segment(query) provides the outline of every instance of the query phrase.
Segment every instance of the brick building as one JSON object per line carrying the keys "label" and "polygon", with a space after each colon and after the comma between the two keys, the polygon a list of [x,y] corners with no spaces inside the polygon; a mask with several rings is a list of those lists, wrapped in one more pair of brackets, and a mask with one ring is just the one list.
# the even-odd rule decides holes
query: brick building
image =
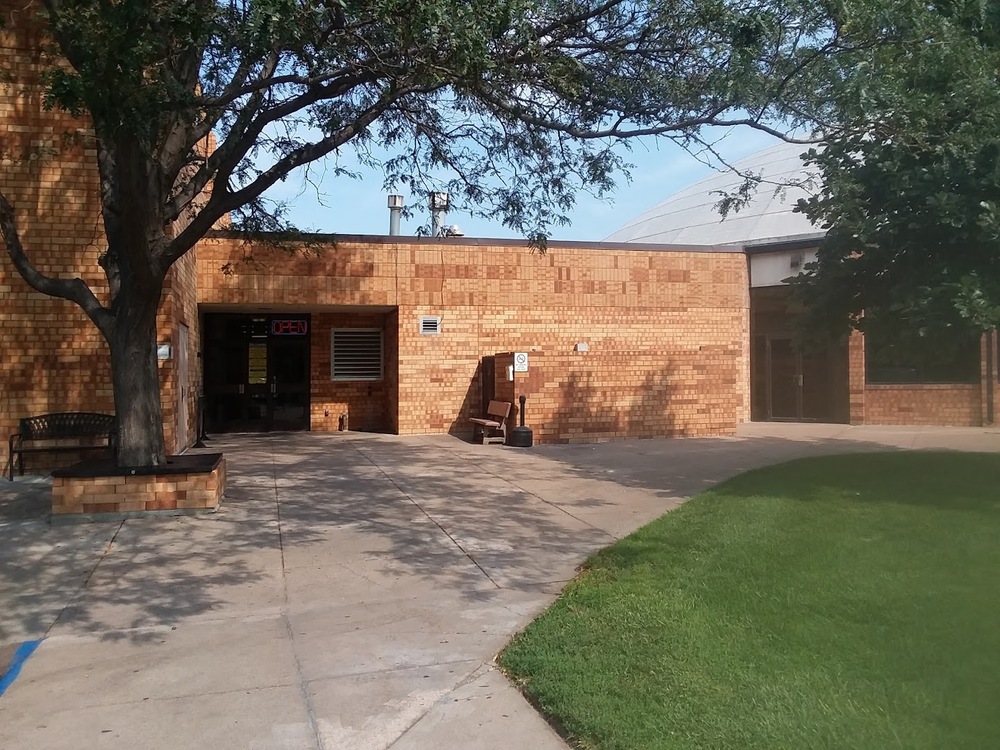
{"label": "brick building", "polygon": [[[570,441],[643,436],[728,434],[750,417],[935,424],[980,424],[989,421],[997,383],[986,378],[986,356],[979,383],[876,386],[865,382],[864,345],[858,336],[815,362],[787,349],[779,270],[800,261],[817,239],[811,237],[757,244],[722,242],[552,242],[547,253],[533,252],[526,243],[483,239],[337,236],[322,239],[323,251],[290,255],[264,247],[253,249],[254,263],[242,263],[247,247],[219,230],[173,266],[160,308],[159,333],[163,415],[168,451],[182,451],[194,442],[202,413],[209,432],[278,429],[357,429],[404,434],[470,431],[468,421],[492,394],[509,401],[526,394],[529,420],[538,441]],[[23,24],[0,29],[0,68],[13,74],[0,85],[0,185],[15,206],[25,248],[39,269],[51,275],[80,275],[106,301],[108,286],[96,261],[103,248],[93,141],[83,123],[43,108],[38,77],[42,64],[38,31]],[[0,264],[0,429],[10,435],[21,417],[53,411],[113,411],[106,346],[98,332],[75,305],[36,293],[23,282],[5,253]],[[528,354],[528,370],[507,375],[513,351]]]}
{"label": "brick building", "polygon": [[[980,337],[972,333],[951,345],[945,355],[926,345],[920,350],[898,351],[893,341],[853,334],[848,341],[828,345],[823,350],[799,351],[795,344],[793,320],[795,313],[785,280],[815,258],[815,252],[825,233],[792,209],[799,198],[805,198],[812,177],[801,161],[802,145],[784,143],[762,150],[733,165],[733,171],[717,173],[686,188],[626,223],[607,238],[619,242],[711,245],[743,248],[749,262],[751,418],[882,424],[975,426],[994,423],[995,405],[999,392],[996,332]],[[759,174],[763,184],[743,209],[722,219],[715,207],[721,194],[734,193],[742,174]]]}

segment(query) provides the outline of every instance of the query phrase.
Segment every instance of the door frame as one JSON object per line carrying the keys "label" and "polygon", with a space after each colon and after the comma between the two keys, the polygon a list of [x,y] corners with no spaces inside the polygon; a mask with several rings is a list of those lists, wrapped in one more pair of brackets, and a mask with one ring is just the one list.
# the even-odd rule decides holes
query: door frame
{"label": "door frame", "polygon": [[[215,432],[259,432],[300,430],[307,431],[311,428],[311,358],[312,318],[310,313],[269,314],[248,312],[206,312],[203,321],[203,348],[211,345],[208,333],[213,320],[246,321],[247,326],[241,347],[244,356],[249,358],[250,346],[264,342],[266,355],[265,379],[263,383],[251,383],[248,367],[242,383],[228,383],[220,385],[208,385],[211,381],[207,372],[203,373],[207,410],[211,414],[217,397],[236,396],[239,404],[239,417],[223,422],[217,422],[210,427]],[[305,382],[295,385],[288,391],[301,395],[304,400],[304,416],[300,427],[292,427],[286,422],[276,429],[274,423],[274,412],[276,397],[285,394],[273,374],[271,356],[271,341],[279,337],[272,334],[272,321],[277,320],[293,320],[306,320],[308,330],[301,338],[303,349]],[[253,320],[265,320],[265,336],[253,336]],[[262,402],[263,413],[260,418],[251,418],[250,413],[255,401],[259,409]],[[207,369],[214,358],[206,349],[202,355],[203,367]]]}
{"label": "door frame", "polygon": [[179,454],[188,448],[188,394],[190,386],[188,351],[190,337],[189,328],[185,323],[180,323],[178,329],[178,338],[176,356],[177,398],[176,443],[176,450]]}

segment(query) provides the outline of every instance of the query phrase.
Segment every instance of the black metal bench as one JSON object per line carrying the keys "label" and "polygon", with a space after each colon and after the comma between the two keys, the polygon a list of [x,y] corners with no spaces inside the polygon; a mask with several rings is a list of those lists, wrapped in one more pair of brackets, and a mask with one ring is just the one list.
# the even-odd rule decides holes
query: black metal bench
{"label": "black metal bench", "polygon": [[[13,481],[16,456],[20,475],[24,474],[24,454],[55,452],[76,452],[100,450],[113,454],[116,442],[116,420],[114,415],[80,412],[67,412],[41,415],[20,419],[18,432],[9,437],[9,479]],[[97,442],[103,438],[104,442]]]}

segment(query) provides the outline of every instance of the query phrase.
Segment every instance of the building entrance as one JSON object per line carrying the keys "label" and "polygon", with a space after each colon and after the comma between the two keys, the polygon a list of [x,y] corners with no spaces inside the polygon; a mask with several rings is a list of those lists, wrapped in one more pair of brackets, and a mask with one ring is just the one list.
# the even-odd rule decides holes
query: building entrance
{"label": "building entrance", "polygon": [[751,290],[751,326],[753,332],[751,358],[752,387],[751,402],[751,418],[756,421],[776,420],[794,421],[849,422],[848,357],[846,343],[831,343],[822,348],[800,349],[790,333],[790,323],[796,311],[791,309],[788,289],[780,288],[757,288]]}
{"label": "building entrance", "polygon": [[203,346],[206,407],[206,431],[213,432],[267,431],[276,430],[308,430],[310,426],[310,315],[269,315],[227,314],[205,314]]}

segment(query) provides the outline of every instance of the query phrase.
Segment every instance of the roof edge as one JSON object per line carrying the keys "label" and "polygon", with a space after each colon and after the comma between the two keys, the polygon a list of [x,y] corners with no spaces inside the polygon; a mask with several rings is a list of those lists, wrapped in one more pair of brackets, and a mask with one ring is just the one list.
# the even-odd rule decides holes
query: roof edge
{"label": "roof edge", "polygon": [[[431,237],[322,233],[303,233],[303,238],[312,241],[335,243],[340,242],[391,245],[405,244],[410,245],[492,247],[519,247],[528,249],[532,246],[527,239],[465,237]],[[562,240],[548,240],[548,248],[664,252],[725,253],[743,252],[743,247],[736,245],[677,245],[657,243]],[[204,238],[240,239],[239,233],[229,230],[210,230]],[[260,237],[277,237],[276,233],[260,233]]]}

